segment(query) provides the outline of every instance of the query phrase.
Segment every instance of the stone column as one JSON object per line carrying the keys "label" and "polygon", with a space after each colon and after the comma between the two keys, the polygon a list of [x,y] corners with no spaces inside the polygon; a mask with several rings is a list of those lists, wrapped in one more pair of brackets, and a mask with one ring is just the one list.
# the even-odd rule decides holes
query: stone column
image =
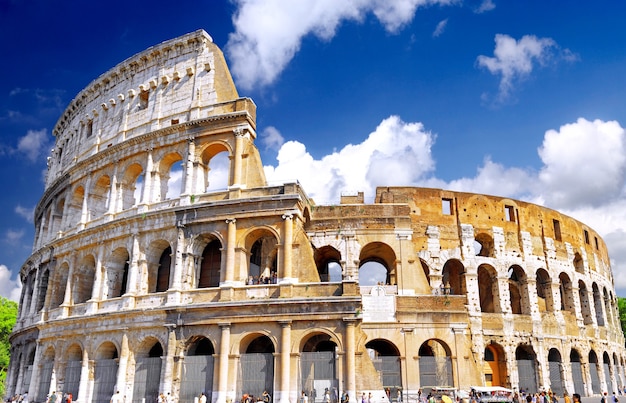
{"label": "stone column", "polygon": [[83,349],[82,354],[81,376],[79,385],[78,394],[75,399],[82,402],[88,402],[87,397],[89,382],[89,367],[90,363],[87,351],[86,349]]}
{"label": "stone column", "polygon": [[180,290],[182,282],[183,262],[183,255],[185,247],[185,242],[184,225],[181,223],[177,223],[177,239],[175,252],[174,259],[174,266],[172,283],[171,288],[175,290]]}
{"label": "stone column", "polygon": [[104,287],[104,283],[107,279],[107,276],[102,271],[107,269],[102,265],[102,259],[104,245],[101,242],[97,250],[95,266],[95,271],[94,282],[91,299],[94,300],[100,300],[104,299],[103,290],[108,293],[108,287]]}
{"label": "stone column", "polygon": [[356,389],[356,358],[355,360],[356,347],[355,334],[356,318],[344,318],[345,327],[345,345],[346,351],[345,358],[346,362],[345,365],[346,371],[345,370],[346,383],[345,390],[348,394],[350,398],[349,400],[353,402],[357,402]]}
{"label": "stone column", "polygon": [[161,374],[161,385],[163,385],[163,391],[166,395],[172,392],[173,371],[175,354],[176,354],[177,341],[175,333],[176,326],[171,324],[166,325],[168,332],[168,340],[166,354],[164,358],[164,369]]}
{"label": "stone column", "polygon": [[152,153],[153,149],[148,147],[147,152],[147,158],[145,171],[144,178],[141,200],[141,204],[146,205],[152,203],[152,196],[151,198],[152,190],[152,180],[153,160]]}
{"label": "stone column", "polygon": [[244,129],[238,126],[233,132],[235,136],[235,144],[233,164],[233,176],[232,181],[229,185],[237,187],[241,186],[242,157],[243,145],[243,140],[246,133]]}
{"label": "stone column", "polygon": [[32,396],[33,401],[38,392],[40,385],[38,381],[40,377],[40,371],[42,364],[43,366],[42,359],[43,353],[40,342],[37,342],[35,356],[32,367],[31,378],[28,393],[29,396]]}
{"label": "stone column", "polygon": [[[191,196],[195,194],[198,190],[194,188],[194,171],[195,149],[195,138],[191,136],[187,140],[187,153],[185,162],[183,166],[183,194],[180,196]],[[200,192],[204,194],[204,191]]]}
{"label": "stone column", "polygon": [[226,285],[230,285],[234,282],[235,260],[236,232],[236,221],[235,217],[230,219],[225,219],[228,226],[227,231],[226,259],[226,268],[224,277],[223,282]]}
{"label": "stone column", "polygon": [[84,191],[82,207],[81,214],[80,222],[78,228],[80,230],[84,229],[86,224],[89,219],[88,203],[89,199],[89,193],[91,186],[91,176],[88,176],[87,179]]}
{"label": "stone column", "polygon": [[225,403],[227,400],[228,376],[230,341],[230,323],[220,323],[221,335],[219,354],[218,381],[217,395],[214,401],[217,403]]}
{"label": "stone column", "polygon": [[290,355],[291,333],[291,321],[280,321],[281,329],[280,354],[280,389],[279,389],[275,400],[281,403],[289,403],[290,383],[291,376],[290,373]]}
{"label": "stone column", "polygon": [[30,299],[29,304],[30,304],[29,309],[29,316],[33,316],[36,312],[36,307],[38,304],[38,297],[39,293],[38,291],[41,273],[40,266],[35,269],[35,278]]}
{"label": "stone column", "polygon": [[292,277],[292,259],[293,237],[293,214],[283,214],[282,217],[284,221],[283,236],[283,245],[282,252],[283,256],[282,273],[280,283],[286,282],[291,283],[295,281]]}
{"label": "stone column", "polygon": [[110,216],[114,214],[121,209],[118,205],[118,196],[122,192],[118,192],[118,188],[119,184],[117,180],[117,169],[119,161],[115,161],[114,168],[114,172],[111,178],[111,181],[109,189],[107,214]]}
{"label": "stone column", "polygon": [[139,262],[140,253],[139,239],[139,235],[135,230],[132,234],[132,243],[131,260],[129,266],[127,294],[135,295],[138,289],[139,269],[140,271]]}
{"label": "stone column", "polygon": [[124,393],[128,396],[130,396],[131,391],[127,386],[126,380],[127,376],[127,368],[130,351],[128,341],[128,337],[125,332],[122,336],[121,350],[118,362],[118,368],[116,386],[117,390],[121,392],[119,393]]}

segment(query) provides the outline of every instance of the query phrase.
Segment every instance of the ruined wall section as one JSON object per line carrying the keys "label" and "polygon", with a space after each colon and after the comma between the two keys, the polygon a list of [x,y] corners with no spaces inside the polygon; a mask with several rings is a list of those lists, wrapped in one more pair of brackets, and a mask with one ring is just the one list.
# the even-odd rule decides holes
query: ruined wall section
{"label": "ruined wall section", "polygon": [[72,100],[53,130],[56,140],[55,147],[48,161],[49,169],[46,186],[50,185],[71,166],[111,146],[133,137],[170,126],[236,110],[232,102],[239,98],[222,53],[205,31],[199,30],[178,38],[161,43],[131,57],[94,80]]}

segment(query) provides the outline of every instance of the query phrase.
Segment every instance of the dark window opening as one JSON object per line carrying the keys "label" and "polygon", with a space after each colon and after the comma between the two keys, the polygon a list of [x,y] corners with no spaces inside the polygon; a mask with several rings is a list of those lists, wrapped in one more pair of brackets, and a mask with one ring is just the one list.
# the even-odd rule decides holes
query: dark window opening
{"label": "dark window opening", "polygon": [[513,206],[507,206],[509,205],[505,206],[505,213],[506,221],[511,222],[515,222],[515,210]]}
{"label": "dark window opening", "polygon": [[139,104],[138,109],[142,110],[147,108],[148,107],[149,99],[149,92],[147,91],[141,91],[139,95]]}
{"label": "dark window opening", "polygon": [[448,199],[444,198],[443,200],[442,198],[442,214],[445,215],[452,215],[452,199]]}
{"label": "dark window opening", "polygon": [[561,234],[560,223],[558,220],[554,219],[553,221],[554,233],[555,240],[560,241],[562,240]]}
{"label": "dark window opening", "polygon": [[590,243],[589,238],[589,234],[587,230],[584,230],[584,239],[586,244],[589,244]]}

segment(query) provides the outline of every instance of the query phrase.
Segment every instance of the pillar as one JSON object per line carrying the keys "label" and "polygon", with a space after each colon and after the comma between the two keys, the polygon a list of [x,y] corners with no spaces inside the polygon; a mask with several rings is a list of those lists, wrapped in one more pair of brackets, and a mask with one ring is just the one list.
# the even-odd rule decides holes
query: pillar
{"label": "pillar", "polygon": [[236,221],[235,217],[230,219],[225,219],[228,226],[227,231],[226,259],[226,265],[224,279],[223,283],[230,286],[234,282],[235,260],[236,229]]}
{"label": "pillar", "polygon": [[355,357],[356,349],[355,332],[356,318],[344,318],[344,322],[346,327],[345,332],[345,345],[346,350],[345,359],[346,363],[345,367],[346,369],[345,374],[346,382],[345,390],[348,394],[350,398],[349,400],[353,402],[357,401],[356,390],[356,361]]}
{"label": "pillar", "polygon": [[151,193],[152,195],[152,173],[153,167],[152,148],[147,148],[147,158],[145,171],[144,178],[141,200],[141,204],[146,205],[152,203]]}
{"label": "pillar", "polygon": [[241,187],[242,156],[243,143],[243,139],[246,133],[244,129],[239,127],[235,129],[234,128],[233,132],[235,136],[235,144],[233,164],[233,176],[231,186],[237,187]]}
{"label": "pillar", "polygon": [[130,351],[128,341],[128,337],[125,332],[122,336],[121,350],[118,362],[118,368],[116,386],[117,390],[121,393],[127,396],[131,396],[132,390],[128,389],[126,380],[127,376],[127,368]]}
{"label": "pillar", "polygon": [[89,365],[90,363],[87,350],[83,348],[82,355],[81,376],[79,386],[78,395],[73,399],[82,402],[88,402],[87,396],[89,383]]}
{"label": "pillar", "polygon": [[[277,397],[276,401],[283,403],[289,403],[290,383],[291,376],[290,373],[290,365],[291,321],[280,321],[281,329],[280,354],[280,388],[277,394],[276,392]],[[297,400],[297,395],[293,397]]]}
{"label": "pillar", "polygon": [[286,282],[291,283],[293,282],[292,273],[292,259],[293,237],[293,214],[285,214],[281,216],[284,221],[283,236],[283,246],[282,250],[283,258],[282,270],[281,283]]}
{"label": "pillar", "polygon": [[168,332],[168,340],[166,352],[166,356],[164,358],[164,369],[161,374],[161,385],[163,385],[163,391],[166,395],[172,392],[173,369],[174,365],[174,360],[176,352],[177,342],[175,333],[176,325],[166,325]]}
{"label": "pillar", "polygon": [[187,140],[187,153],[185,162],[184,166],[183,177],[183,194],[180,196],[190,196],[194,195],[197,191],[197,189],[194,189],[194,171],[195,149],[195,141],[194,137],[189,137]]}
{"label": "pillar", "polygon": [[228,376],[229,353],[230,345],[230,323],[220,323],[221,335],[219,354],[218,381],[217,396],[214,401],[217,403],[225,403],[227,400]]}

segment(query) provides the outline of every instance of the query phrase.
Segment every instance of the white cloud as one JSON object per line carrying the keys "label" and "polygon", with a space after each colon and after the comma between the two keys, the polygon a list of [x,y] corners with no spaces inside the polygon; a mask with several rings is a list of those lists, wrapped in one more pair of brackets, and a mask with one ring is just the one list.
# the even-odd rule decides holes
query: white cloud
{"label": "white cloud", "polygon": [[279,130],[272,126],[269,126],[262,131],[259,135],[259,139],[265,150],[269,150],[278,151],[285,141]]}
{"label": "white cloud", "polygon": [[226,49],[231,61],[231,70],[236,79],[238,86],[244,89],[250,89],[255,86],[262,86],[272,83],[291,60],[299,49],[303,38],[311,34],[322,40],[328,41],[333,38],[340,24],[345,21],[362,21],[367,13],[372,13],[390,33],[396,32],[412,20],[418,7],[423,5],[440,4],[452,4],[454,0],[406,0],[390,2],[386,0],[352,0],[348,1],[324,0],[306,0],[287,2],[280,0],[236,0],[238,8],[233,18],[235,32],[230,34]]}
{"label": "white cloud", "polygon": [[20,205],[16,206],[14,211],[20,216],[22,216],[27,222],[32,223],[34,222],[34,207],[30,208],[27,208]]}
{"label": "white cloud", "polygon": [[15,245],[19,244],[25,233],[24,229],[18,230],[8,229],[5,233],[4,237],[4,241],[10,245]]}
{"label": "white cloud", "polygon": [[432,35],[434,37],[439,37],[444,32],[448,22],[448,19],[444,19],[438,23]]}
{"label": "white cloud", "polygon": [[478,56],[477,61],[478,65],[485,68],[494,75],[500,75],[498,101],[506,100],[510,95],[516,84],[528,77],[537,65],[542,66],[552,60],[561,59],[569,61],[575,60],[576,56],[567,49],[560,51],[559,46],[552,38],[539,38],[533,35],[525,35],[518,41],[505,34],[496,34],[495,41],[494,58],[482,55]]}
{"label": "white cloud", "polygon": [[496,5],[495,4],[492,0],[483,0],[481,4],[475,11],[478,15],[479,14],[495,9]]}
{"label": "white cloud", "polygon": [[372,198],[375,187],[379,185],[416,185],[430,173],[434,167],[431,150],[434,139],[432,134],[424,130],[422,123],[406,123],[396,116],[391,116],[381,122],[377,128],[362,143],[354,145],[349,144],[340,150],[316,160],[307,152],[305,145],[294,141],[287,141],[280,149],[277,156],[278,166],[265,166],[267,179],[271,182],[299,181],[310,195],[320,204],[337,202],[342,191],[362,190]]}
{"label": "white cloud", "polygon": [[22,153],[32,162],[38,161],[43,156],[47,155],[51,146],[51,141],[48,137],[46,128],[39,130],[29,130],[26,135],[20,138],[18,142],[17,150]]}
{"label": "white cloud", "polygon": [[11,271],[4,265],[0,265],[0,295],[16,302],[19,302],[22,287],[21,283],[19,279],[13,280],[11,278]]}

